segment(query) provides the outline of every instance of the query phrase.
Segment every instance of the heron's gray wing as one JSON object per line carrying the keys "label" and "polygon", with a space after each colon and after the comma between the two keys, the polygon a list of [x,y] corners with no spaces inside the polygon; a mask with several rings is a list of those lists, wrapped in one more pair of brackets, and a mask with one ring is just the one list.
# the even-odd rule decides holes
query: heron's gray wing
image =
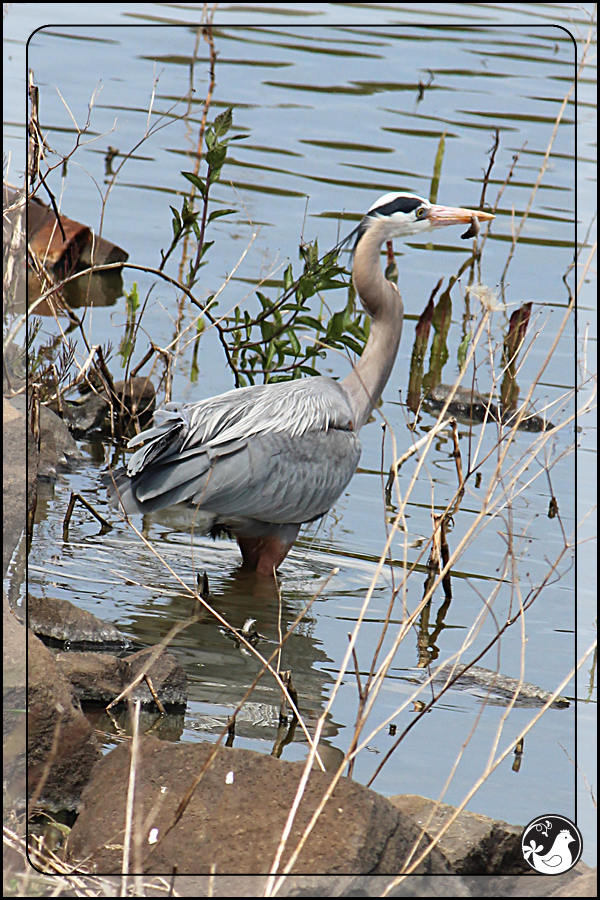
{"label": "heron's gray wing", "polygon": [[271,522],[303,522],[322,514],[332,505],[351,478],[360,455],[360,444],[353,430],[352,413],[345,390],[329,377],[315,378],[240,389],[196,404],[185,405],[171,404],[155,414],[153,427],[132,438],[129,447],[139,447],[129,460],[126,471],[118,470],[107,477],[112,502],[121,504],[126,512],[148,512],[186,501],[192,502],[221,516],[248,516]]}
{"label": "heron's gray wing", "polygon": [[105,481],[108,487],[110,501],[115,505],[120,505],[127,514],[152,512],[190,499],[197,491],[210,470],[211,462],[208,454],[197,448],[185,454],[166,454],[157,462],[151,462],[141,468],[132,476],[127,468],[121,467],[105,476]]}
{"label": "heron's gray wing", "polygon": [[213,457],[210,469],[203,478],[191,502],[225,522],[235,524],[236,519],[247,518],[275,524],[284,524],[309,522],[327,512],[339,497],[354,475],[361,453],[360,441],[355,432],[332,429],[322,432],[312,432],[297,438],[284,434],[271,434],[252,437],[238,451]]}
{"label": "heron's gray wing", "polygon": [[199,444],[217,446],[258,434],[285,433],[293,437],[313,431],[325,431],[331,428],[353,430],[352,413],[345,390],[331,378],[319,377],[250,387],[239,389],[185,408],[190,420],[190,429],[185,442],[185,447]]}
{"label": "heron's gray wing", "polygon": [[261,435],[222,446],[210,454],[198,448],[193,448],[153,464],[132,478],[122,469],[116,472],[109,490],[114,502],[119,501],[126,512],[149,512],[186,501],[209,513],[226,525],[247,519],[276,524],[304,523],[323,515],[336,501],[353,476],[361,454],[360,440],[354,432],[331,429],[325,432],[314,432],[298,437],[281,434]]}
{"label": "heron's gray wing", "polygon": [[129,476],[135,476],[149,466],[189,449],[199,448],[207,452],[260,434],[287,434],[293,437],[316,431],[332,429],[353,430],[352,413],[346,393],[338,383],[327,377],[316,377],[302,380],[241,388],[195,404],[168,404],[166,409],[155,414],[153,427],[134,437],[129,443],[129,447],[135,447],[144,442],[144,446],[135,452],[127,464]]}

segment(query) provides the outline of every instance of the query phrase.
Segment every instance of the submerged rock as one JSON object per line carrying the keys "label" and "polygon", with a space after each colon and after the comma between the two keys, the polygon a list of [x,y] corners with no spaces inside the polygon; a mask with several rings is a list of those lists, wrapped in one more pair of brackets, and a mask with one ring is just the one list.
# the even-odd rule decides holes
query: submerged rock
{"label": "submerged rock", "polygon": [[[513,698],[518,689],[518,694],[515,701],[515,707],[541,707],[551,698],[552,692],[547,691],[531,683],[524,681],[520,686],[518,679],[478,666],[472,666],[460,675],[451,689],[466,689],[494,705],[507,705]],[[438,686],[461,671],[465,667],[458,664],[455,671],[451,664],[441,666],[434,672],[434,683]],[[551,704],[551,708],[560,709],[570,707],[570,701],[565,697],[559,695]]]}
{"label": "submerged rock", "polygon": [[[185,707],[187,702],[187,675],[173,654],[162,651],[149,667],[149,658],[156,653],[156,648],[148,648],[126,657],[117,657],[113,654],[89,651],[85,652],[64,652],[56,654],[56,664],[72,685],[79,701],[108,704],[115,700],[136,678],[143,669],[147,673],[157,696],[163,707]],[[146,681],[142,680],[128,695],[132,702],[139,700],[144,707],[155,706],[155,701]]]}
{"label": "submerged rock", "polygon": [[[447,415],[456,418],[461,424],[481,424],[485,422],[500,422],[507,427],[511,427],[511,423],[516,420],[521,410],[512,408],[504,410],[500,405],[493,403],[489,397],[467,388],[459,387],[455,391],[447,410]],[[429,412],[437,414],[442,410],[453,390],[453,385],[445,384],[439,384],[426,395],[423,401],[424,408]],[[554,425],[531,410],[527,410],[518,426],[518,430],[533,433],[537,433],[553,429]]]}
{"label": "submerged rock", "polygon": [[28,627],[39,636],[70,644],[86,645],[91,644],[124,648],[130,645],[130,641],[113,625],[104,621],[86,610],[81,609],[69,601],[55,598],[38,598],[28,594],[27,603]]}

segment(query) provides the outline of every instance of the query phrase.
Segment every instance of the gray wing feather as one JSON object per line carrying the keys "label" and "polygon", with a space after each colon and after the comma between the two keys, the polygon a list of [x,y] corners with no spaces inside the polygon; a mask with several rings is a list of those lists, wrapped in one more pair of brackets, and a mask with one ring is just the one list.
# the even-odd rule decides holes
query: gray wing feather
{"label": "gray wing feather", "polygon": [[266,435],[253,438],[238,452],[217,458],[191,501],[226,522],[245,517],[275,524],[284,524],[309,522],[327,512],[339,497],[354,475],[361,453],[360,440],[354,432],[331,429],[326,432],[316,432],[299,438],[286,435]]}
{"label": "gray wing feather", "polygon": [[360,442],[353,430],[352,412],[345,390],[331,378],[317,378],[239,389],[193,405],[168,404],[166,409],[155,414],[153,427],[130,440],[129,447],[143,446],[132,455],[126,470],[118,470],[109,488],[113,502],[120,501],[126,512],[146,512],[187,501],[214,514],[223,522],[246,517],[270,523],[298,523],[310,521],[328,510],[350,481],[360,458]]}
{"label": "gray wing feather", "polygon": [[338,383],[325,376],[289,382],[243,388],[194,404],[167,404],[167,408],[155,414],[155,426],[131,439],[128,446],[134,447],[145,441],[144,446],[133,455],[128,464],[128,472],[132,477],[153,461],[192,447],[214,448],[240,439],[245,440],[253,435],[273,433],[286,433],[293,437],[315,431],[321,431],[333,428],[353,430],[352,413],[346,393]]}
{"label": "gray wing feather", "polygon": [[294,381],[239,389],[184,408],[189,416],[190,428],[185,443],[186,447],[199,444],[216,446],[256,434],[285,433],[293,437],[317,430],[326,430],[330,428],[352,429],[352,414],[346,393],[337,382],[325,376]]}

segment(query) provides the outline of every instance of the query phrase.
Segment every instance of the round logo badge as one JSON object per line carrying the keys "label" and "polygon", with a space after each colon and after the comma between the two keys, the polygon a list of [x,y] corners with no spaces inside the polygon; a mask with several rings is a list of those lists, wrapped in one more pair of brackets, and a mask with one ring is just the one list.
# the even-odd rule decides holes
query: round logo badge
{"label": "round logo badge", "polygon": [[579,860],[582,852],[582,838],[581,833],[575,824],[569,819],[560,815],[544,815],[536,818],[529,823],[524,830],[521,841],[522,852],[525,860],[535,871],[545,875],[556,875],[566,872],[575,866]]}

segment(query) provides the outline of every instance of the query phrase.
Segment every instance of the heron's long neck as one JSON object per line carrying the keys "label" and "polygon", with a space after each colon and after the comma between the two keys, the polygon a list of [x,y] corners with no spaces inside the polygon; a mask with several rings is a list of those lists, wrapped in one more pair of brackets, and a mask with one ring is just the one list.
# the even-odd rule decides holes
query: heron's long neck
{"label": "heron's long neck", "polygon": [[371,326],[368,340],[361,357],[349,375],[341,383],[348,393],[355,420],[354,424],[357,431],[366,423],[372,410],[380,398],[392,371],[398,351],[402,330],[404,310],[400,295],[395,286],[384,278],[381,268],[380,253],[382,245],[386,238],[379,228],[373,227],[363,234],[356,249],[353,267],[353,281],[365,309],[371,318]]}

